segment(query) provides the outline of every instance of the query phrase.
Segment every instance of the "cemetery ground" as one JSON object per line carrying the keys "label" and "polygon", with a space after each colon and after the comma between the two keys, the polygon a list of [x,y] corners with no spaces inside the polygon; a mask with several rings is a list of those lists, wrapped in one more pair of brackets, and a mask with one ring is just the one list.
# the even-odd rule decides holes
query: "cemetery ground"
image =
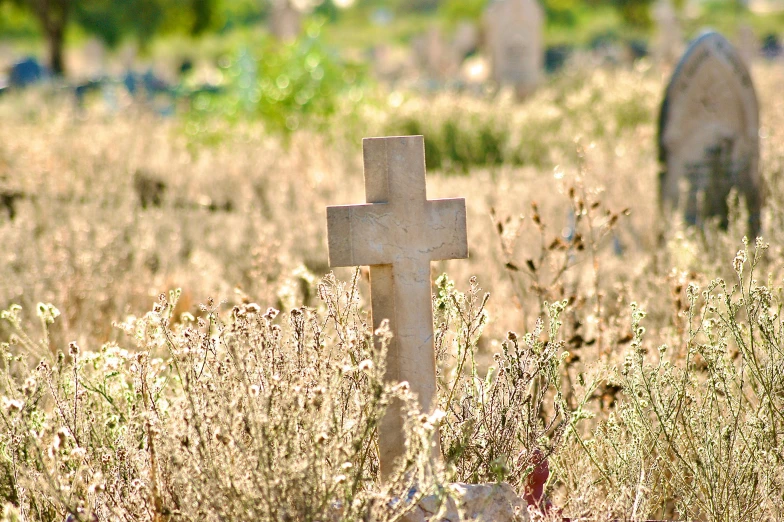
{"label": "cemetery ground", "polygon": [[[745,240],[743,207],[735,203],[728,230],[686,228],[677,214],[659,217],[657,204],[656,115],[668,74],[653,68],[570,72],[519,104],[505,94],[491,99],[455,94],[422,96],[388,93],[354,113],[339,109],[322,131],[299,130],[284,138],[266,133],[259,123],[181,116],[165,119],[137,106],[110,115],[99,105],[76,110],[71,101],[37,89],[0,98],[0,269],[1,337],[0,490],[5,520],[311,520],[397,520],[424,494],[446,495],[448,482],[508,482],[519,495],[543,455],[550,461],[545,497],[560,509],[531,517],[584,519],[781,520],[784,516],[784,365],[782,334],[784,105],[779,96],[783,73],[779,66],[760,65],[752,69],[761,107],[761,171],[768,188],[761,241]],[[325,206],[363,202],[362,137],[405,133],[425,135],[428,198],[465,197],[470,258],[432,263],[439,413],[425,417],[416,411],[405,387],[383,384],[383,355],[372,348],[367,275],[363,270],[328,268]],[[379,481],[376,424],[392,396],[409,404],[407,469]],[[427,444],[438,425],[443,460],[433,460]]]}

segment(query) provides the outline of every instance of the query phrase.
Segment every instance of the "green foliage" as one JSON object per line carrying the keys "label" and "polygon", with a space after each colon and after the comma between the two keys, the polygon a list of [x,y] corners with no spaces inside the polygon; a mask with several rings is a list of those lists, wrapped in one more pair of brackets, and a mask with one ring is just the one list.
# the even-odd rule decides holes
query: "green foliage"
{"label": "green foliage", "polygon": [[31,14],[14,3],[8,2],[0,1],[0,32],[6,38],[31,38],[40,36],[40,30],[36,23],[35,19]]}
{"label": "green foliage", "polygon": [[192,34],[198,34],[210,27],[214,7],[213,0],[189,0],[185,3],[174,3],[157,0],[131,0],[120,2],[108,0],[92,0],[74,3],[73,21],[86,31],[99,37],[110,46],[115,46],[125,37],[134,37],[144,45],[156,34],[181,31]]}
{"label": "green foliage", "polygon": [[363,99],[369,81],[365,68],[361,65],[340,58],[335,51],[325,45],[319,35],[324,19],[313,19],[301,37],[290,43],[282,43],[271,37],[266,37],[257,44],[252,51],[244,50],[235,54],[234,58],[223,62],[227,82],[224,93],[216,96],[207,94],[197,97],[194,103],[194,112],[189,116],[193,122],[212,119],[217,115],[235,120],[239,117],[262,120],[269,132],[287,135],[298,129],[309,128],[323,129],[339,113],[351,112]]}
{"label": "green foliage", "polygon": [[619,11],[624,22],[630,26],[645,29],[650,28],[652,23],[650,8],[652,4],[652,0],[611,0]]}
{"label": "green foliage", "polygon": [[535,95],[521,106],[503,93],[499,93],[490,104],[477,101],[475,97],[455,95],[441,95],[427,100],[403,99],[400,107],[394,109],[381,130],[387,135],[401,135],[422,134],[426,136],[425,147],[428,168],[463,173],[475,166],[495,166],[503,164],[528,165],[550,167],[554,165],[556,153],[569,154],[574,150],[573,139],[564,139],[563,127],[565,118],[574,125],[569,131],[575,136],[584,133],[589,135],[618,137],[631,132],[652,121],[653,102],[639,95],[639,85],[630,77],[618,74],[614,80],[624,87],[613,92],[612,97],[607,94],[607,78],[600,73],[589,77],[579,73],[572,76],[565,76],[552,81],[553,95],[541,96]]}
{"label": "green foliage", "polygon": [[480,22],[484,12],[488,4],[488,0],[445,0],[439,4],[439,16],[450,23],[456,23],[462,20],[468,20],[476,22]]}
{"label": "green foliage", "polygon": [[307,29],[304,37],[289,45],[281,45],[271,40],[259,51],[257,87],[250,94],[252,99],[258,99],[256,110],[263,120],[275,130],[291,131],[310,123],[325,124],[327,118],[335,114],[343,98],[355,103],[362,99],[365,79],[361,66],[344,61],[334,52],[324,46],[319,38],[321,21],[314,21]]}
{"label": "green foliage", "polygon": [[548,24],[554,24],[570,26],[574,26],[578,20],[578,13],[581,0],[543,0],[542,4],[545,10]]}

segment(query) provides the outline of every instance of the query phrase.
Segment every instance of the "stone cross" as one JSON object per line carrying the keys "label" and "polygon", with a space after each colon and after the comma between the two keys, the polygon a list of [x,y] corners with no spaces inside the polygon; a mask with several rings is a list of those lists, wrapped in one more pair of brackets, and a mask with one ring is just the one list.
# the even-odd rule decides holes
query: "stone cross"
{"label": "stone cross", "polygon": [[[370,265],[371,305],[374,331],[387,318],[393,335],[387,354],[385,379],[394,382],[406,381],[416,395],[423,411],[429,412],[434,408],[436,388],[430,265],[431,261],[468,257],[465,199],[427,200],[426,195],[424,141],[422,136],[364,138],[363,145],[366,204],[327,207],[329,262],[331,267]],[[393,405],[382,420],[379,435],[382,476],[388,476],[393,471],[396,459],[404,453],[403,422],[399,405]]]}

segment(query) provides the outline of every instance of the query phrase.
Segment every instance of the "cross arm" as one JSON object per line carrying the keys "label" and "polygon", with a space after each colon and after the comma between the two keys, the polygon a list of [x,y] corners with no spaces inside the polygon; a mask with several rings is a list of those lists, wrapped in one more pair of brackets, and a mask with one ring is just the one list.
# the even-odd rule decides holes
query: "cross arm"
{"label": "cross arm", "polygon": [[329,259],[330,267],[390,264],[392,260],[381,238],[392,226],[389,204],[374,203],[372,204],[331,206],[327,206],[327,228]]}
{"label": "cross arm", "polygon": [[465,199],[460,198],[428,200],[427,208],[427,225],[429,229],[429,257],[431,261],[468,258],[468,250]]}

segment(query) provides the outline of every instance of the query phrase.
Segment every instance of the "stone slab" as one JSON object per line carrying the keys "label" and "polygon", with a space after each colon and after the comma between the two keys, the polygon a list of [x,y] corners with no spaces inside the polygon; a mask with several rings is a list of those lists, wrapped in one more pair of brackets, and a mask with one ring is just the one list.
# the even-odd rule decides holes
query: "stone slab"
{"label": "stone slab", "polygon": [[659,157],[663,170],[660,176],[660,202],[665,212],[684,207],[686,223],[700,226],[707,218],[718,217],[722,227],[727,225],[727,197],[734,186],[746,200],[749,213],[749,232],[754,237],[760,230],[760,214],[763,198],[759,170],[759,108],[751,77],[741,57],[728,41],[718,33],[709,31],[692,42],[673,73],[661,107],[658,134]]}
{"label": "stone slab", "polygon": [[526,502],[517,495],[508,483],[490,484],[476,484],[454,483],[447,487],[448,497],[443,501],[434,495],[426,497],[419,502],[414,510],[403,517],[402,522],[461,522],[465,521],[486,522],[520,522],[529,520]]}

